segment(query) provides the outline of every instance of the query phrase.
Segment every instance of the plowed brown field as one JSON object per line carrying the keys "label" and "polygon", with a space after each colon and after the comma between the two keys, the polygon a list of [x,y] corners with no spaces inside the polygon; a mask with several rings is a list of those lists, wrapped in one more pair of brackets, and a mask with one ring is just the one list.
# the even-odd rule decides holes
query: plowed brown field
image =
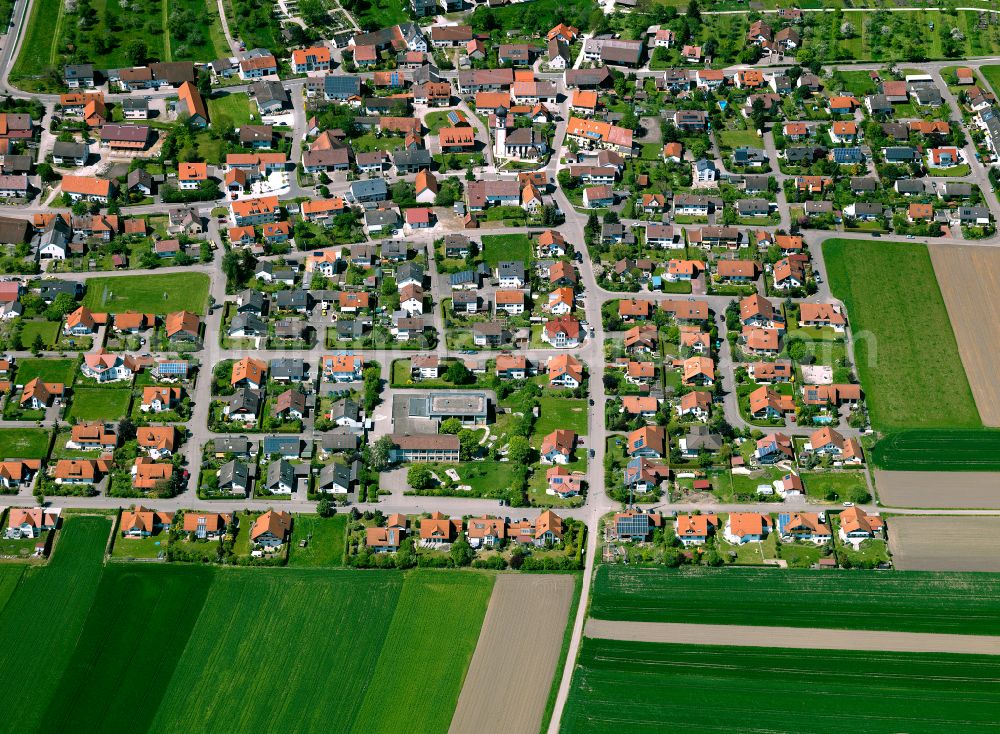
{"label": "plowed brown field", "polygon": [[[996,365],[1000,352],[1000,249],[988,247],[952,246],[931,245],[928,249],[953,328],[966,374],[982,421],[986,426],[1000,426],[1000,380],[996,380]],[[933,344],[928,344],[928,349],[933,350]]]}
{"label": "plowed brown field", "polygon": [[1000,517],[992,516],[894,516],[888,523],[890,548],[895,566],[901,570],[1000,572]]}
{"label": "plowed brown field", "polygon": [[574,579],[568,575],[511,575],[497,577],[477,646],[449,730],[450,734],[477,734],[492,730],[513,734],[534,734],[539,731],[559,658],[573,595]]}

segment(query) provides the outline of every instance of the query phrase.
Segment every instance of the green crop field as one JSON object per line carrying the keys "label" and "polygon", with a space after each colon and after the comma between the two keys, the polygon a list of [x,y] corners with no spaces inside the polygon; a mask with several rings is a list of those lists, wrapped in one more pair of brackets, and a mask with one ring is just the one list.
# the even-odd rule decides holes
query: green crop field
{"label": "green crop field", "polygon": [[48,430],[32,428],[20,428],[16,429],[0,429],[0,460],[13,459],[44,459],[48,452],[50,434]]}
{"label": "green crop field", "polygon": [[872,461],[881,469],[890,470],[935,471],[1000,471],[1000,430],[972,430],[952,429],[946,430],[914,429],[890,433],[876,443],[871,452]]}
{"label": "green crop field", "polygon": [[[212,569],[205,567],[175,567],[151,565],[112,564],[105,569],[96,597],[69,665],[65,668],[45,717],[46,725],[55,732],[82,728],[86,731],[143,731],[147,730],[200,613],[212,581]],[[128,701],[143,701],[141,706],[121,705]]]}
{"label": "green crop field", "polygon": [[42,722],[59,680],[59,674],[67,667],[95,597],[102,571],[102,555],[111,527],[110,517],[76,516],[66,518],[53,556],[47,567],[27,568],[23,580],[0,613],[0,648],[10,651],[24,649],[25,640],[44,640],[44,654],[21,655],[17,663],[17,674],[9,676],[4,686],[0,687],[0,711],[17,711],[18,729],[25,731],[43,731]]}
{"label": "green crop field", "polygon": [[[330,567],[343,565],[347,519],[347,514],[338,514],[331,518],[322,518],[317,515],[300,514],[295,516],[289,560],[289,566],[318,567]],[[305,548],[299,546],[299,542],[308,538],[308,542]]]}
{"label": "green crop field", "polygon": [[526,234],[509,234],[507,235],[484,235],[482,239],[483,257],[484,261],[494,269],[499,261],[523,261],[526,266],[531,257],[532,249],[531,241]]}
{"label": "green crop field", "polygon": [[[980,427],[981,422],[958,351],[954,334],[926,246],[900,242],[872,242],[833,239],[824,242],[824,253],[832,292],[846,304],[855,344],[855,358],[874,426],[878,429],[937,427],[960,428]],[[949,399],[927,409],[927,395],[947,395]]]}
{"label": "green crop field", "polygon": [[[279,720],[287,731],[316,731],[329,728],[330,722],[352,722],[376,662],[402,583],[402,576],[393,574],[336,572],[283,569],[263,573],[254,569],[228,571],[218,574],[152,725],[152,732],[180,732],[217,730],[244,731],[266,730]],[[316,695],[322,691],[336,691],[336,695]]]}
{"label": "green crop field", "polygon": [[972,734],[996,731],[996,713],[1000,704],[1000,689],[995,682],[1000,673],[1000,657],[986,656],[787,649],[660,644],[584,638],[561,728],[565,734],[620,732],[639,734],[667,731],[695,734],[746,732],[762,734],[839,734],[845,730],[845,717],[853,718],[851,728],[866,734],[930,734],[949,730]]}
{"label": "green crop field", "polygon": [[[418,571],[407,575],[374,674],[351,731],[360,734],[377,731],[447,732],[480,631],[492,590],[494,577],[480,574],[444,574],[434,571]],[[435,675],[425,675],[428,655],[435,659]]]}
{"label": "green crop field", "polygon": [[1000,575],[975,573],[850,571],[735,567],[725,568],[692,567],[677,569],[652,569],[600,566],[595,581],[590,613],[596,618],[637,621],[776,626],[1000,635]]}
{"label": "green crop field", "polygon": [[91,278],[88,282],[84,305],[96,312],[118,313],[131,310],[159,314],[185,310],[201,315],[205,313],[208,298],[209,280],[207,275],[200,273],[172,273],[152,275]]}
{"label": "green crop field", "polygon": [[68,417],[80,420],[117,420],[127,415],[131,399],[131,391],[125,387],[81,387],[74,389]]}
{"label": "green crop field", "polygon": [[16,366],[16,382],[23,385],[38,377],[44,382],[61,383],[68,386],[72,384],[75,376],[76,364],[74,360],[66,359],[24,358],[17,361]]}
{"label": "green crop field", "polygon": [[1,613],[8,600],[14,592],[22,577],[26,566],[18,564],[7,564],[5,565],[0,565],[0,611]]}

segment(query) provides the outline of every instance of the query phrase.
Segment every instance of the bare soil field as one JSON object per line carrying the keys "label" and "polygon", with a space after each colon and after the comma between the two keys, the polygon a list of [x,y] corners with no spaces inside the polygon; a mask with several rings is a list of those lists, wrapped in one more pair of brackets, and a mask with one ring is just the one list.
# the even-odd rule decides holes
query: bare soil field
{"label": "bare soil field", "polygon": [[591,638],[646,642],[778,648],[847,650],[877,650],[886,652],[954,653],[1000,655],[1000,637],[862,630],[842,630],[807,628],[636,622],[588,619],[584,634]]}
{"label": "bare soil field", "polygon": [[989,472],[932,472],[910,471],[884,471],[875,469],[875,483],[881,504],[887,507],[949,509],[1000,509],[1000,474]]}
{"label": "bare soil field", "polygon": [[888,522],[889,534],[889,544],[895,566],[901,570],[1000,572],[1000,517],[954,516],[895,516]]}
{"label": "bare soil field", "polygon": [[1000,342],[1000,300],[996,296],[1000,291],[1000,251],[996,248],[936,245],[928,248],[943,298],[946,304],[965,370],[982,422],[988,426],[1000,426],[1000,381],[995,380],[996,370],[997,346]]}
{"label": "bare soil field", "polygon": [[478,642],[449,730],[450,734],[478,734],[483,731],[496,730],[518,734],[539,731],[559,659],[573,595],[574,579],[568,575],[498,575]]}

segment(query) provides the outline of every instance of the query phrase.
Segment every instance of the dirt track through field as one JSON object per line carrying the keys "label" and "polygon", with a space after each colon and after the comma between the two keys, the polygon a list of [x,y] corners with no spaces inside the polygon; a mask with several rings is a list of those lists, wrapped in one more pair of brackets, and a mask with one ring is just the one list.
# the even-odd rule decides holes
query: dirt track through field
{"label": "dirt track through field", "polygon": [[574,579],[568,575],[499,575],[496,581],[477,646],[449,730],[449,734],[480,734],[485,731],[501,731],[507,734],[535,734],[539,731],[558,663],[573,595]]}
{"label": "dirt track through field", "polygon": [[909,508],[958,509],[1000,509],[1000,473],[982,472],[946,472],[890,471],[875,470],[875,482],[881,504],[886,507]]}
{"label": "dirt track through field", "polygon": [[1000,637],[965,635],[912,633],[904,632],[720,625],[632,622],[589,619],[584,634],[592,638],[646,642],[801,649],[864,650],[895,652],[949,653],[1000,655]]}
{"label": "dirt track through field", "polygon": [[[928,248],[940,288],[945,301],[967,376],[982,422],[988,426],[1000,426],[1000,381],[996,380],[996,361],[1000,345],[1000,248],[932,245]],[[933,344],[928,344],[928,349],[933,350]]]}
{"label": "dirt track through field", "polygon": [[888,522],[889,544],[895,566],[901,570],[1000,572],[1000,516],[894,516]]}

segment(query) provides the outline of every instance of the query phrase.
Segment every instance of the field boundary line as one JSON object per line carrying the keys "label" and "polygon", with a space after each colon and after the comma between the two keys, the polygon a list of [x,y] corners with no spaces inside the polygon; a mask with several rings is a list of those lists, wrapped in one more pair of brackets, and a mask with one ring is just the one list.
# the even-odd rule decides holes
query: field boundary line
{"label": "field boundary line", "polygon": [[801,649],[860,650],[878,650],[884,652],[899,652],[1000,655],[1000,636],[945,634],[864,630],[701,624],[638,622],[588,619],[584,636],[597,639],[666,643]]}

